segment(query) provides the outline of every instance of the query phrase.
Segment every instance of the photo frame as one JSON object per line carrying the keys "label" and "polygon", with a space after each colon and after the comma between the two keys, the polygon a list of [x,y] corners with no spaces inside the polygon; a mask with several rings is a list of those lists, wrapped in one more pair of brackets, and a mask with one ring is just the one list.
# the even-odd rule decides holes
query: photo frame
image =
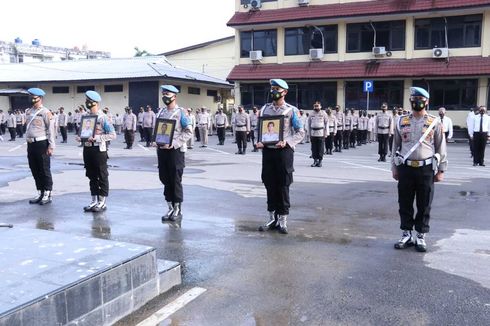
{"label": "photo frame", "polygon": [[84,141],[88,140],[89,138],[93,138],[95,135],[96,126],[98,117],[97,115],[85,115],[81,117],[80,128],[80,138]]}
{"label": "photo frame", "polygon": [[258,141],[265,145],[275,145],[278,141],[283,141],[284,127],[284,115],[277,115],[275,116],[267,116],[259,117],[259,122]]}
{"label": "photo frame", "polygon": [[153,135],[153,140],[156,144],[161,146],[168,145],[172,145],[173,138],[175,129],[176,121],[172,119],[158,118],[156,121]]}

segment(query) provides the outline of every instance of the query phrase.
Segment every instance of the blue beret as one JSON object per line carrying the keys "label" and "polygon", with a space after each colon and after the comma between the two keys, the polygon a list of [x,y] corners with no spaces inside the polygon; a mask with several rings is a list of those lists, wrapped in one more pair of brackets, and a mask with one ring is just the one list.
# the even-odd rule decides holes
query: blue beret
{"label": "blue beret", "polygon": [[179,93],[179,91],[175,86],[171,85],[163,85],[160,87],[162,92],[169,92],[177,94]]}
{"label": "blue beret", "polygon": [[421,96],[426,98],[429,99],[430,97],[429,93],[424,89],[419,87],[411,87],[410,90],[410,95],[413,96]]}
{"label": "blue beret", "polygon": [[43,97],[46,94],[42,89],[38,88],[29,88],[27,91],[30,95]]}
{"label": "blue beret", "polygon": [[279,79],[271,79],[270,81],[270,85],[272,86],[276,86],[286,90],[288,90],[288,85],[285,80]]}
{"label": "blue beret", "polygon": [[92,101],[99,102],[101,101],[101,97],[97,92],[93,91],[89,90],[91,91],[87,91],[85,94],[88,99]]}

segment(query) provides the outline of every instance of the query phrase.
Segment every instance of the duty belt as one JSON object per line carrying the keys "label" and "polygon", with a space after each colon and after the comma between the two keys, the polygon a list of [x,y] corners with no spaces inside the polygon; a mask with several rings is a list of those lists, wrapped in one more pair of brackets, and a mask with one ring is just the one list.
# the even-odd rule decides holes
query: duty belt
{"label": "duty belt", "polygon": [[99,145],[99,143],[89,142],[84,142],[84,146],[87,147],[98,147]]}
{"label": "duty belt", "polygon": [[432,158],[428,158],[430,159],[420,160],[407,160],[405,161],[405,165],[415,168],[421,167],[432,164]]}
{"label": "duty belt", "polygon": [[25,140],[29,143],[33,143],[41,141],[47,140],[47,137],[46,136],[42,136],[40,137],[32,138],[28,138]]}
{"label": "duty belt", "polygon": [[390,127],[386,127],[378,126],[379,129],[387,129]]}
{"label": "duty belt", "polygon": [[226,125],[224,124],[217,124],[217,127],[223,127]]}
{"label": "duty belt", "polygon": [[323,127],[317,128],[312,127],[311,129],[314,130],[323,130],[324,128]]}
{"label": "duty belt", "polygon": [[236,127],[245,127],[247,125],[236,125]]}

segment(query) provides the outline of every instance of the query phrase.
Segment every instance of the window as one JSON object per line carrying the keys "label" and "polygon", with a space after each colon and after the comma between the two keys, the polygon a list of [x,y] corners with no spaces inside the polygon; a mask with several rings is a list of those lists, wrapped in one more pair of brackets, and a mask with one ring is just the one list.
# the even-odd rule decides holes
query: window
{"label": "window", "polygon": [[478,79],[461,79],[459,80],[451,79],[449,80],[429,80],[427,81],[417,80],[413,82],[414,86],[422,87],[429,90],[430,96],[430,108],[437,109],[442,106],[449,110],[456,110],[467,109],[477,106]]}
{"label": "window", "polygon": [[200,95],[200,88],[192,87],[188,87],[188,94],[199,95]]}
{"label": "window", "polygon": [[64,94],[69,93],[69,87],[67,86],[56,86],[52,88],[52,93],[55,94]]}
{"label": "window", "polygon": [[95,87],[93,86],[77,86],[77,93],[85,93],[85,92],[90,90],[94,91],[95,89]]}
{"label": "window", "polygon": [[[461,16],[447,17],[447,26],[448,42],[449,48],[480,47],[481,43],[482,19],[482,15],[472,15],[468,16]],[[446,47],[445,32],[445,23],[444,18],[423,19],[419,19],[415,21],[415,49],[429,49],[437,47]]]}
{"label": "window", "polygon": [[24,55],[23,54],[19,54],[18,57],[18,63],[23,63],[24,61]]}
{"label": "window", "polygon": [[123,92],[123,85],[121,84],[118,84],[114,85],[104,85],[104,92],[108,93],[113,92]]}
{"label": "window", "polygon": [[248,31],[240,33],[241,57],[244,58],[249,58],[249,52],[253,50],[262,50],[263,56],[277,56],[277,30],[263,30],[261,31]]}
{"label": "window", "polygon": [[302,55],[309,54],[310,49],[322,49],[322,35],[323,33],[324,49],[325,53],[337,53],[337,25],[330,25],[328,26],[322,26],[318,27],[319,30],[313,27],[291,28],[287,28],[285,31],[285,55]]}
{"label": "window", "polygon": [[489,109],[490,107],[490,79],[488,80],[488,84],[489,86],[487,87],[488,89],[487,104],[487,109]]}
{"label": "window", "polygon": [[[405,50],[405,21],[390,21],[386,22],[374,22],[373,24],[376,30],[376,46],[384,46],[388,52],[389,51]],[[362,52],[371,52],[374,45],[374,32],[370,23],[347,24],[347,53]]]}
{"label": "window", "polygon": [[[374,89],[373,93],[370,93],[369,108],[370,109],[378,110],[383,102],[387,102],[389,106],[403,106],[403,81],[374,81]],[[367,105],[367,93],[363,92],[363,81],[347,81],[345,88],[345,108],[366,109]]]}
{"label": "window", "polygon": [[218,95],[218,91],[216,90],[207,90],[207,96],[213,97],[217,97]]}

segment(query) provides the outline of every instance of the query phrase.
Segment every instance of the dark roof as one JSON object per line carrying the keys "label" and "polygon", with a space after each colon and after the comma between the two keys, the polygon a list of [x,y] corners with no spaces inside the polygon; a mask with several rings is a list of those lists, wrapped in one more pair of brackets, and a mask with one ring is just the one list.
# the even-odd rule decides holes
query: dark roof
{"label": "dark roof", "polygon": [[402,59],[362,60],[338,62],[327,62],[329,61],[278,64],[251,64],[235,66],[229,75],[227,80],[236,81],[259,80],[267,80],[273,78],[279,78],[293,80],[363,78],[416,78],[462,76],[475,76],[490,75],[490,57],[473,57],[452,57],[449,61],[438,59],[427,58],[406,60]]}
{"label": "dark roof", "polygon": [[201,48],[217,43],[228,40],[231,40],[235,38],[235,36],[228,36],[230,37],[226,37],[206,42],[198,44],[183,48],[174,50],[160,54],[158,55],[163,55],[167,56],[185,52]]}
{"label": "dark roof", "polygon": [[228,21],[227,26],[252,25],[296,21],[307,21],[317,19],[330,19],[351,17],[393,15],[394,14],[403,14],[432,11],[449,10],[458,10],[475,7],[490,6],[490,0],[378,0],[374,1],[357,2],[338,4],[316,5],[270,10],[263,10],[244,12],[236,12],[232,18]]}

